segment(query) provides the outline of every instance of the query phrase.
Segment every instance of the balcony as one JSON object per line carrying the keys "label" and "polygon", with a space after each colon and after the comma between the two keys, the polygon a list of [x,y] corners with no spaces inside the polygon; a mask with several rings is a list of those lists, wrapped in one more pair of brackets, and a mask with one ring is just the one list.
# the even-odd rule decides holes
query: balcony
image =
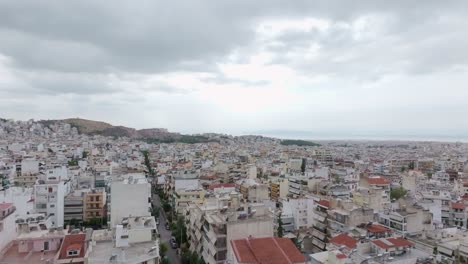
{"label": "balcony", "polygon": [[324,224],[320,223],[315,223],[313,226],[313,228],[318,230],[323,233],[326,233],[326,226]]}
{"label": "balcony", "polygon": [[323,217],[327,217],[328,216],[327,212],[317,209],[316,210],[315,208],[314,213]]}
{"label": "balcony", "polygon": [[323,241],[326,237],[326,234],[321,231],[317,230],[319,229],[314,229],[312,232],[312,236],[317,238]]}
{"label": "balcony", "polygon": [[460,213],[452,213],[452,217],[454,218],[463,219],[465,218],[465,214],[462,212],[458,212]]}
{"label": "balcony", "polygon": [[317,247],[323,250],[325,249],[326,245],[324,242],[316,238],[313,238],[312,240],[312,244],[313,244]]}
{"label": "balcony", "polygon": [[65,214],[70,213],[81,213],[83,212],[83,208],[81,207],[66,207],[65,206],[64,211]]}

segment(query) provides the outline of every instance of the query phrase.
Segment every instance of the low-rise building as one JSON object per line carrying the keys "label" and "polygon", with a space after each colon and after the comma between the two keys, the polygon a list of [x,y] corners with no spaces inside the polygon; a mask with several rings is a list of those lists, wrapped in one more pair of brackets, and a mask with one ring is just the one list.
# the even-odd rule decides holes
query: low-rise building
{"label": "low-rise building", "polygon": [[306,259],[302,254],[295,246],[293,242],[287,238],[269,237],[261,238],[250,237],[241,239],[231,240],[229,246],[231,248],[229,258],[229,263],[238,264],[258,264],[265,263],[278,264],[287,263],[294,264],[307,263]]}

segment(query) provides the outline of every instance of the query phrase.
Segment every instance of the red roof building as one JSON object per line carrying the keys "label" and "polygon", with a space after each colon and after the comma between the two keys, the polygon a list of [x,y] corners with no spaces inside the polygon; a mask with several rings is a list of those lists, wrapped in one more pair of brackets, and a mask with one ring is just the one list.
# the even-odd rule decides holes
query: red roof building
{"label": "red roof building", "polygon": [[57,263],[67,263],[84,264],[84,257],[86,253],[87,247],[86,238],[86,234],[80,233],[82,234],[70,234],[65,236],[62,243],[57,259]]}
{"label": "red roof building", "polygon": [[232,248],[233,256],[238,264],[287,264],[306,263],[306,259],[296,247],[292,241],[288,238],[269,237],[265,238],[250,238],[235,240],[231,240],[230,243]]}
{"label": "red roof building", "polygon": [[383,238],[370,241],[372,242],[372,244],[373,248],[379,253],[394,251],[402,251],[413,246],[413,243],[404,238],[400,237],[392,238]]}
{"label": "red roof building", "polygon": [[368,237],[378,238],[382,238],[386,237],[390,235],[391,231],[390,229],[384,226],[377,224],[372,224],[368,226],[367,227],[367,233]]}
{"label": "red roof building", "polygon": [[386,179],[382,177],[371,177],[369,178],[368,179],[368,184],[371,185],[387,185],[391,183]]}
{"label": "red roof building", "polygon": [[322,199],[318,202],[317,203],[317,204],[328,209],[330,206],[330,202],[327,200]]}
{"label": "red roof building", "polygon": [[351,237],[345,233],[343,233],[341,234],[336,236],[332,238],[331,238],[329,242],[337,246],[344,246],[351,250],[352,249],[356,248],[358,242],[359,241]]}

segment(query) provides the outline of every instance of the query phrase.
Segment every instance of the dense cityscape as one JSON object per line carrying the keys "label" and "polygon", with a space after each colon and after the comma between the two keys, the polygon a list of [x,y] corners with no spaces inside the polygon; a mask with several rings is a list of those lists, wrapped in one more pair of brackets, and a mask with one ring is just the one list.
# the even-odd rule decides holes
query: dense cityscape
{"label": "dense cityscape", "polygon": [[468,254],[468,143],[418,142],[339,141],[317,142],[277,139],[258,136],[234,136],[218,134],[197,135],[210,140],[203,143],[150,143],[146,140],[79,133],[79,128],[65,122],[21,121],[1,119],[0,124],[0,175],[2,184],[0,194],[0,263],[340,263],[466,263]]}
{"label": "dense cityscape", "polygon": [[209,1],[107,0],[0,0],[0,264],[468,264],[468,1],[346,0],[215,0]]}

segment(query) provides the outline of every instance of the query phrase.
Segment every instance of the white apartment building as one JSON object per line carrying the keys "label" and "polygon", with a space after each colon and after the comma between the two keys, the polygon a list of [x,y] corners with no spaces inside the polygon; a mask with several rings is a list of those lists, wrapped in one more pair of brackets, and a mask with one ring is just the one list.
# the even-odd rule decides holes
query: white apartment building
{"label": "white apartment building", "polygon": [[208,201],[202,205],[192,205],[189,210],[189,223],[187,231],[191,241],[190,245],[190,249],[195,251],[204,258],[205,263],[212,264],[224,264],[229,253],[228,244],[230,240],[250,237],[266,237],[273,236],[274,232],[273,216],[269,210],[262,204],[246,204],[242,206],[239,202],[240,200],[240,194],[233,192],[222,197],[217,197]]}
{"label": "white apartment building", "polygon": [[37,213],[43,213],[48,217],[50,216],[52,220],[52,224],[56,227],[63,226],[64,222],[64,197],[68,194],[66,190],[68,189],[67,183],[59,181],[49,182],[40,181],[39,183],[34,186],[34,208]]}
{"label": "white apartment building", "polygon": [[121,223],[125,217],[134,216],[150,216],[151,204],[151,186],[144,175],[140,173],[135,173],[133,174],[128,174],[124,175],[116,181],[111,183],[110,194],[110,207],[108,207],[108,213],[110,224],[112,228]]}
{"label": "white apartment building", "polygon": [[15,217],[14,213],[16,209],[13,203],[0,203],[0,253],[16,238],[16,230]]}
{"label": "white apartment building", "polygon": [[295,199],[290,199],[283,201],[283,210],[291,212],[294,220],[294,230],[305,229],[313,226],[313,211],[315,207],[314,204],[314,200],[311,198],[299,198]]}

